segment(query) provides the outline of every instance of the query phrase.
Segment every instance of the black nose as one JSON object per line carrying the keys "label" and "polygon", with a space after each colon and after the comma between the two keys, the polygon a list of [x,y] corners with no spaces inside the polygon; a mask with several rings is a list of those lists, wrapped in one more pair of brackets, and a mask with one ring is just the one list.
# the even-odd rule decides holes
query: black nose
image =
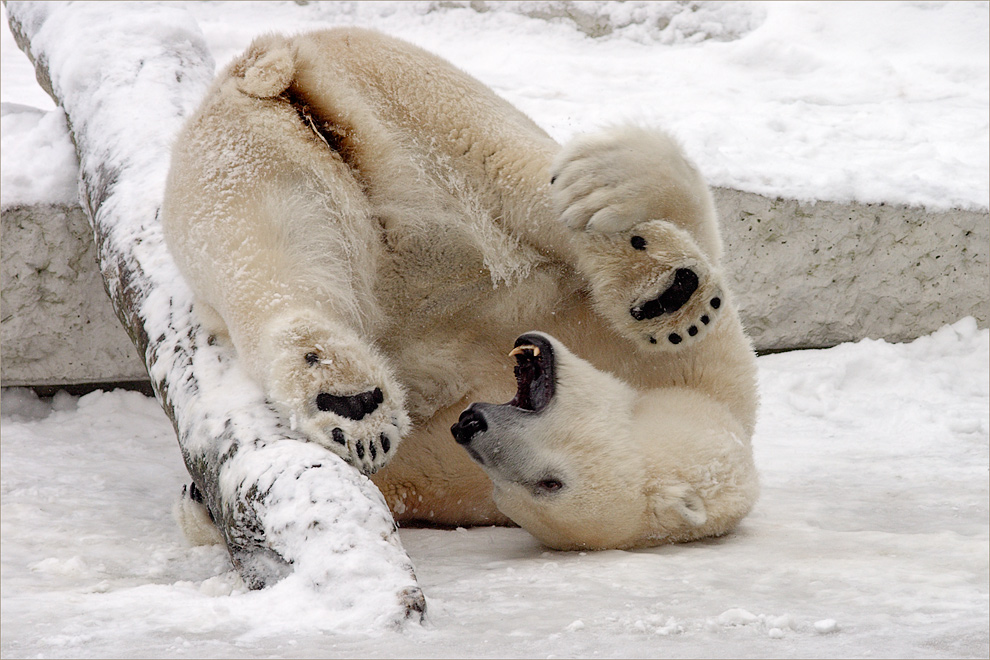
{"label": "black nose", "polygon": [[472,406],[462,412],[457,423],[451,426],[451,431],[457,443],[464,445],[468,444],[476,434],[486,431],[488,427],[483,415]]}

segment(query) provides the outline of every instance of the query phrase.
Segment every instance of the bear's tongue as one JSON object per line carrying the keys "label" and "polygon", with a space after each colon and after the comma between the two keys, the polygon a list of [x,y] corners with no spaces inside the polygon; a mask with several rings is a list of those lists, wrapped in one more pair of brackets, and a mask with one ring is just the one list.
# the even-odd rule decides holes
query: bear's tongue
{"label": "bear's tongue", "polygon": [[518,360],[513,372],[517,382],[517,392],[513,399],[506,404],[530,411],[539,412],[550,402],[554,392],[553,363],[553,354],[552,347],[544,338],[522,336],[517,342],[516,348],[509,354]]}

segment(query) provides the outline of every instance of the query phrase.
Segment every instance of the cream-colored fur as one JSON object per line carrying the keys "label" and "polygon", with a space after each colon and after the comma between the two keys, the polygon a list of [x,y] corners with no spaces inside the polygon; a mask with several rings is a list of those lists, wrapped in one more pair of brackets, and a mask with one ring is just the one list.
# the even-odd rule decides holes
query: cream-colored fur
{"label": "cream-colored fur", "polygon": [[691,540],[726,532],[748,512],[759,491],[748,433],[726,406],[689,387],[679,385],[639,391],[577,357],[552,336],[541,335],[553,348],[557,388],[547,407],[536,413],[508,405],[474,404],[465,414],[484,418],[484,429],[472,436],[468,446],[494,482],[494,499],[500,510],[551,547],[562,549],[630,548]]}
{"label": "cream-colored fur", "polygon": [[[518,523],[556,547],[626,547],[724,533],[747,512],[757,494],[749,441],[756,420],[755,360],[719,271],[722,248],[710,192],[674,142],[663,133],[631,126],[615,127],[561,146],[481,83],[424,50],[371,31],[347,28],[296,36],[260,38],[222,73],[175,144],[163,215],[167,244],[197,297],[197,310],[210,331],[231,341],[248,372],[297,428],[375,479],[398,520],[451,524]],[[493,472],[492,480],[451,437],[449,428],[471,401],[507,401],[516,390],[507,353],[517,336],[534,328],[551,336],[562,358],[558,390],[539,433],[519,441],[588,478],[569,483],[553,506],[511,494],[513,486]]]}

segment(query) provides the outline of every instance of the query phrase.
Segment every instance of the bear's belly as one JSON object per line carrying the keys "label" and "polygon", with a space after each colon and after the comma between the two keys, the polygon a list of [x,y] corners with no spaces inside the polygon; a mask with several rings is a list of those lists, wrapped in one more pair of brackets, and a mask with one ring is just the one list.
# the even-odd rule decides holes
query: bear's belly
{"label": "bear's belly", "polygon": [[563,306],[560,278],[553,267],[541,264],[517,282],[493,284],[487,269],[478,273],[447,271],[442,277],[432,276],[433,286],[418,283],[410,276],[395,284],[402,287],[400,296],[390,292],[394,305],[387,310],[385,323],[376,334],[376,344],[383,349],[407,390],[406,408],[416,423],[428,420],[440,409],[465,401],[463,408],[472,400],[499,401],[510,399],[515,391],[514,362],[508,355],[516,339],[521,333],[547,327],[547,316]]}

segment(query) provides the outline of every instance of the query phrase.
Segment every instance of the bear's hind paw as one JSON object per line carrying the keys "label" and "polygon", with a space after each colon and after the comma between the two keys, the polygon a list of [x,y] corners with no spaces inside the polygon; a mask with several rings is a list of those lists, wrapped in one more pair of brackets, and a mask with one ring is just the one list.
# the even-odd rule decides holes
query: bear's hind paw
{"label": "bear's hind paw", "polygon": [[386,361],[365,341],[352,332],[311,315],[298,314],[271,324],[267,331],[268,341],[262,345],[271,357],[266,381],[269,398],[289,417],[291,427],[339,456],[365,474],[374,473],[391,459],[411,423],[405,409],[405,391],[392,375]]}
{"label": "bear's hind paw", "polygon": [[395,388],[384,385],[349,394],[338,394],[327,391],[329,387],[319,387],[318,394],[310,395],[308,403],[301,400],[292,416],[292,424],[311,439],[335,453],[364,474],[374,474],[391,459],[409,426],[408,417],[400,402],[387,393]]}

